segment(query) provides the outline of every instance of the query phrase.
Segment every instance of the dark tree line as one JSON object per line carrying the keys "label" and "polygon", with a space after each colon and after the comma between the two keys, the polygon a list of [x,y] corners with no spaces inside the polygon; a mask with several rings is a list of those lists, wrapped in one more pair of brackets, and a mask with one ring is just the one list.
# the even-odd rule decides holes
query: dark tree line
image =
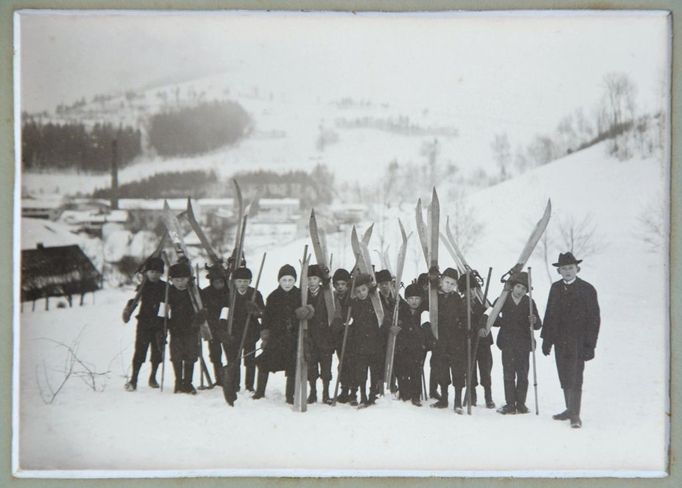
{"label": "dark tree line", "polygon": [[118,161],[120,167],[124,166],[141,153],[141,132],[130,127],[117,127],[109,123],[93,125],[90,129],[81,123],[56,124],[51,122],[46,123],[30,118],[22,123],[22,162],[24,170],[67,169],[88,172],[101,172],[110,170],[112,158],[112,140],[118,140]]}
{"label": "dark tree line", "polygon": [[[190,196],[197,198],[208,197],[207,190],[217,183],[218,177],[214,171],[207,172],[199,170],[193,171],[159,173],[141,180],[120,185],[118,193],[119,198],[183,198]],[[110,198],[110,188],[96,190],[93,194],[93,198]]]}
{"label": "dark tree line", "polygon": [[248,114],[239,103],[228,101],[216,102],[204,103],[193,107],[176,109],[156,114],[151,117],[149,127],[149,142],[159,155],[164,157],[197,155],[217,149],[223,146],[233,144],[249,133],[251,126],[251,120]]}

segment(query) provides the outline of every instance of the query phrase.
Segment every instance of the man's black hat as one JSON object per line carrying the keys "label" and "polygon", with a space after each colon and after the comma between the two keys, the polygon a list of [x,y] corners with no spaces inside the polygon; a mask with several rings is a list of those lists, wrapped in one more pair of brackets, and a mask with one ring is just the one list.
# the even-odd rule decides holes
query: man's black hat
{"label": "man's black hat", "polygon": [[582,262],[582,260],[577,260],[570,251],[565,253],[560,253],[559,258],[557,263],[553,263],[553,266],[558,267],[574,264],[578,264]]}

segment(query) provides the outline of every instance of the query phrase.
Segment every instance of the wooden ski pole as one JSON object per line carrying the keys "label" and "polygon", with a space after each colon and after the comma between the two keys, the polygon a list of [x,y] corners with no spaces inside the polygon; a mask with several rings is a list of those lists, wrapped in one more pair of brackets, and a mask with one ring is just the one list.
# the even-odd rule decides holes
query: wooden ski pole
{"label": "wooden ski pole", "polygon": [[349,301],[347,315],[344,324],[344,331],[341,354],[337,370],[337,377],[335,382],[334,395],[332,401],[331,406],[336,406],[340,382],[347,343],[349,323],[351,318],[351,312],[352,310],[350,300],[354,293],[357,274],[353,278],[349,297]]}
{"label": "wooden ski pole", "polygon": [[528,267],[528,283],[529,305],[529,324],[531,343],[533,373],[533,381],[535,401],[535,405],[536,415],[539,415],[539,409],[537,387],[537,378],[536,365],[535,348],[534,326],[532,318],[534,315],[532,293],[532,286],[531,267]]}
{"label": "wooden ski pole", "polygon": [[[475,339],[474,344],[471,361],[472,363],[471,367],[474,372],[476,367],[477,353],[481,338],[477,330],[477,334]],[[487,278],[485,284],[485,289],[482,301],[482,304],[484,311],[487,303],[487,299],[489,288],[489,284],[491,276],[492,271],[492,267],[489,267]],[[470,389],[467,387],[465,402],[469,402]]]}
{"label": "wooden ski pole", "polygon": [[161,251],[162,258],[166,267],[166,281],[164,297],[164,310],[162,339],[159,345],[161,349],[161,357],[162,361],[161,368],[161,373],[160,392],[163,392],[165,372],[165,363],[166,341],[167,334],[168,312],[168,304],[170,280],[169,273],[170,264],[168,261],[165,251]]}
{"label": "wooden ski pole", "polygon": [[472,387],[471,381],[472,379],[471,332],[471,295],[470,276],[471,278],[470,270],[467,269],[465,276],[466,276],[466,294],[467,316],[467,376],[466,380],[467,396],[467,414],[471,416],[471,396],[470,391]]}

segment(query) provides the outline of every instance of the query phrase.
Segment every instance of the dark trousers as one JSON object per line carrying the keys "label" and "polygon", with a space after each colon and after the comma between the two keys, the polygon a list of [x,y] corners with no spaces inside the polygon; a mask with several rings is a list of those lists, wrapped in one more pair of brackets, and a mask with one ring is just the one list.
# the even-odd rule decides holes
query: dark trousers
{"label": "dark trousers", "polygon": [[530,352],[526,350],[522,350],[511,347],[505,347],[502,351],[503,376],[504,380],[505,400],[508,405],[525,404],[528,387],[529,357]]}
{"label": "dark trousers", "polygon": [[422,367],[421,358],[402,357],[396,354],[395,365],[395,375],[398,381],[400,397],[404,399],[419,400],[421,396],[421,381]]}
{"label": "dark trousers", "polygon": [[[214,336],[213,340],[209,341],[208,345],[209,351],[209,355],[210,361],[214,364],[218,366],[222,366],[223,345],[220,340],[219,340]],[[227,350],[226,352],[226,358],[227,356]]]}
{"label": "dark trousers", "polygon": [[163,346],[163,330],[158,328],[151,328],[142,326],[142,324],[138,324],[136,331],[135,348],[133,359],[133,365],[139,367],[145,362],[147,354],[147,350],[151,348],[151,363],[157,365],[161,363]]}
{"label": "dark trousers", "polygon": [[555,358],[560,382],[562,389],[582,389],[585,362],[581,357],[579,348],[575,345],[564,346],[562,345],[555,345]]}
{"label": "dark trousers", "polygon": [[326,382],[331,381],[332,377],[331,368],[333,350],[327,350],[321,349],[314,345],[312,346],[310,353],[310,358],[308,364],[308,381],[315,382],[319,378]]}
{"label": "dark trousers", "polygon": [[481,345],[479,342],[477,353],[472,365],[472,385],[475,386],[479,385],[477,370],[476,364],[478,366],[478,370],[480,373],[480,384],[485,388],[491,388],[491,373],[493,361],[490,345]]}
{"label": "dark trousers", "polygon": [[382,380],[381,374],[382,364],[382,358],[380,354],[356,354],[354,359],[355,371],[355,386],[359,388],[361,392],[365,391],[368,374],[368,370],[369,368],[370,384],[370,393],[376,395],[379,390],[379,384]]}
{"label": "dark trousers", "polygon": [[466,380],[466,351],[456,350],[449,351],[445,350],[435,350],[432,357],[432,375],[435,374],[436,381],[442,387],[451,384],[457,388],[464,388]]}
{"label": "dark trousers", "polygon": [[198,358],[200,345],[198,333],[194,332],[184,333],[175,333],[171,332],[170,347],[171,361],[181,361],[196,362]]}

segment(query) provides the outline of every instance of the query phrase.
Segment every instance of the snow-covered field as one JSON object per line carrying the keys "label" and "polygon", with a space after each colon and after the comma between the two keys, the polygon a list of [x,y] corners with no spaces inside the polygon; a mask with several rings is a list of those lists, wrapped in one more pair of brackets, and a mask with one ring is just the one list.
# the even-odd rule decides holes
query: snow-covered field
{"label": "snow-covered field", "polygon": [[[532,226],[541,214],[547,198],[552,198],[550,264],[564,250],[558,242],[558,222],[593,215],[600,252],[585,257],[580,276],[597,287],[602,313],[602,327],[594,361],[587,363],[583,399],[583,429],[573,431],[566,423],[553,421],[550,416],[564,408],[553,357],[537,356],[540,415],[503,416],[479,406],[471,416],[458,416],[451,410],[419,408],[383,397],[374,408],[356,410],[348,406],[311,405],[307,413],[295,413],[284,402],[284,375],[271,375],[265,400],[254,401],[242,393],[234,408],[227,407],[219,390],[200,391],[196,397],[172,394],[172,370],[167,367],[164,393],[145,387],[146,367],[141,371],[139,391],[130,394],[123,389],[132,354],[134,324],[122,325],[119,315],[130,292],[106,289],[82,307],[22,312],[17,329],[20,355],[18,377],[18,465],[23,475],[54,475],[53,470],[79,470],[95,476],[146,470],[168,473],[179,470],[195,475],[226,473],[252,474],[315,473],[373,473],[396,472],[429,475],[437,472],[474,475],[482,472],[586,475],[661,476],[667,467],[668,378],[668,309],[667,238],[656,252],[649,252],[640,237],[642,212],[667,202],[667,187],[661,165],[653,159],[621,162],[606,157],[600,144],[468,197],[485,227],[474,249],[467,253],[468,260],[484,274],[491,265],[494,269],[490,295],[500,293],[498,278],[514,263]],[[47,339],[71,344],[80,333],[78,356],[98,372],[109,372],[98,378],[96,392],[78,378],[71,378],[50,406],[41,400],[45,371],[54,385],[62,374],[66,349]],[[276,272],[284,263],[296,264],[302,253],[304,240],[270,246],[261,288],[266,295],[276,287]],[[528,264],[533,267],[534,296],[543,314],[549,284],[539,248]],[[352,266],[347,233],[327,236],[336,265]],[[499,351],[494,346],[493,393],[497,405],[503,404],[502,371]],[[422,259],[412,259],[418,242],[412,236],[404,275],[409,282],[423,266]],[[389,242],[398,225],[392,219],[378,223]],[[247,259],[255,264],[264,248],[248,247]],[[407,208],[400,218],[413,229],[413,208]],[[452,263],[441,246],[441,269]],[[443,218],[451,207],[444,199],[441,212]],[[377,233],[369,249],[379,247]],[[528,404],[533,404],[531,385]],[[444,196],[449,188],[437,189]]]}

